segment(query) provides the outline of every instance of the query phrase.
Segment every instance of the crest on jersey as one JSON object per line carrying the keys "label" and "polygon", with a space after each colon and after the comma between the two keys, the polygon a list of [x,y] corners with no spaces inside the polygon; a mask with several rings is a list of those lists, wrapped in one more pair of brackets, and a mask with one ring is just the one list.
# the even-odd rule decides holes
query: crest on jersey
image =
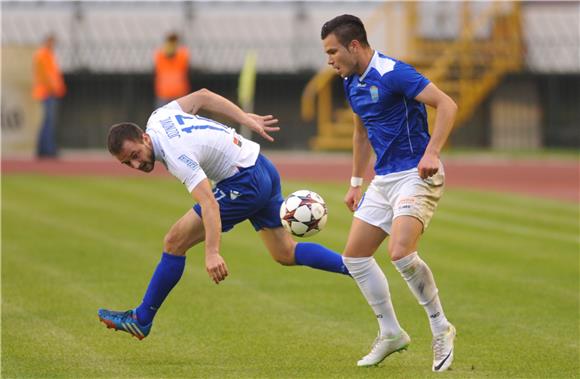
{"label": "crest on jersey", "polygon": [[376,103],[379,99],[379,92],[378,87],[373,85],[373,86],[370,87],[370,93],[372,101]]}

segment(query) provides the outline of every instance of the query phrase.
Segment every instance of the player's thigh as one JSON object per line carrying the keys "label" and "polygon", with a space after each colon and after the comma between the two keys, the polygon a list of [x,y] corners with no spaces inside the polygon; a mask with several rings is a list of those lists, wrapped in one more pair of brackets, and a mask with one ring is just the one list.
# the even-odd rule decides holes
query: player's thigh
{"label": "player's thigh", "polygon": [[394,186],[389,198],[389,202],[393,204],[393,217],[395,219],[401,216],[410,216],[414,217],[420,221],[422,225],[422,231],[427,229],[439,202],[444,190],[445,177],[442,164],[439,172],[427,179],[421,179],[417,172],[406,173]]}
{"label": "player's thigh", "polygon": [[281,227],[277,227],[273,228],[263,228],[258,232],[270,254],[275,261],[285,265],[294,265],[295,263],[294,253],[296,242],[291,237],[288,232]]}
{"label": "player's thigh", "polygon": [[187,213],[178,220],[170,229],[166,235],[164,241],[164,251],[176,255],[184,255],[188,249],[200,242],[204,241],[205,237],[205,231],[201,217],[191,208]]}
{"label": "player's thigh", "polygon": [[379,227],[375,226],[355,217],[353,220],[346,245],[343,255],[346,257],[368,257],[373,255],[387,235],[385,231]]}
{"label": "player's thigh", "polygon": [[260,203],[260,209],[252,213],[249,219],[256,231],[260,231],[264,229],[275,229],[281,227],[280,212],[280,207],[284,199],[282,195],[281,188],[280,177],[278,172],[274,165],[264,156],[260,155],[259,160],[259,164],[257,164],[255,181],[260,189],[264,201]]}
{"label": "player's thigh", "polygon": [[391,233],[389,240],[388,247],[389,255],[393,261],[400,259],[416,251],[419,240],[423,230],[423,223],[417,218],[413,216],[404,215],[394,218]]}

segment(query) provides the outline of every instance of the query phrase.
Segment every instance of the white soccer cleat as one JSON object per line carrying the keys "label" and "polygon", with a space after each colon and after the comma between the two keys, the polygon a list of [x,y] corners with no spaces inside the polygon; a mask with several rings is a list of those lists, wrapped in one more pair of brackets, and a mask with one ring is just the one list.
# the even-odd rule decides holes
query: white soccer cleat
{"label": "white soccer cleat", "polygon": [[409,335],[403,330],[398,336],[390,339],[379,335],[375,340],[369,353],[357,362],[357,366],[362,367],[377,365],[394,352],[401,352],[402,350],[406,350],[411,341]]}
{"label": "white soccer cleat", "polygon": [[454,358],[454,341],[456,334],[456,328],[450,323],[447,331],[441,334],[434,336],[432,345],[434,356],[432,370],[434,372],[443,372],[449,368]]}

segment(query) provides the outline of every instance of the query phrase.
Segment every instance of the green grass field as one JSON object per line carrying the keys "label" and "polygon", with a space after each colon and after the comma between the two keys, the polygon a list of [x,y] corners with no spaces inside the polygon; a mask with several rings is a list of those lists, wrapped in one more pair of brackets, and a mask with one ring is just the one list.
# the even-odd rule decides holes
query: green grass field
{"label": "green grass field", "polygon": [[[96,311],[101,307],[123,310],[138,305],[161,253],[163,233],[191,204],[185,188],[173,179],[137,178],[88,178],[6,175],[2,184],[2,378],[46,377],[79,378],[163,378],[186,377],[213,378],[396,378],[445,377],[450,378],[579,377],[579,205],[518,196],[448,189],[419,250],[435,274],[445,311],[458,330],[453,370],[444,374],[431,374],[430,333],[426,315],[388,260],[385,246],[377,256],[388,277],[399,320],[414,340],[407,352],[391,356],[377,368],[357,369],[356,360],[366,353],[378,329],[373,314],[350,278],[301,267],[283,267],[273,262],[248,222],[238,226],[223,238],[222,253],[230,269],[230,277],[217,287],[205,274],[202,245],[190,250],[185,274],[159,312],[150,336],[141,342],[124,333],[114,333],[98,322]],[[285,193],[306,187],[321,193],[329,205],[329,224],[320,235],[310,239],[340,251],[345,243],[351,216],[342,203],[345,185],[286,182]]]}

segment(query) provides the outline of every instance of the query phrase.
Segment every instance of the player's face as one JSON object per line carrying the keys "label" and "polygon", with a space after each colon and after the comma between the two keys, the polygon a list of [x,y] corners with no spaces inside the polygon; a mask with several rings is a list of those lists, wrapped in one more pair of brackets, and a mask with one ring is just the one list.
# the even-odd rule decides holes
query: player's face
{"label": "player's face", "polygon": [[121,163],[133,168],[149,173],[153,170],[155,162],[154,160],[152,143],[150,138],[147,134],[143,134],[143,141],[139,141],[125,140],[120,153],[116,157]]}
{"label": "player's face", "polygon": [[356,56],[346,47],[339,42],[334,33],[330,33],[323,41],[323,46],[324,50],[327,55],[327,62],[342,78],[349,76],[354,73],[357,61]]}

